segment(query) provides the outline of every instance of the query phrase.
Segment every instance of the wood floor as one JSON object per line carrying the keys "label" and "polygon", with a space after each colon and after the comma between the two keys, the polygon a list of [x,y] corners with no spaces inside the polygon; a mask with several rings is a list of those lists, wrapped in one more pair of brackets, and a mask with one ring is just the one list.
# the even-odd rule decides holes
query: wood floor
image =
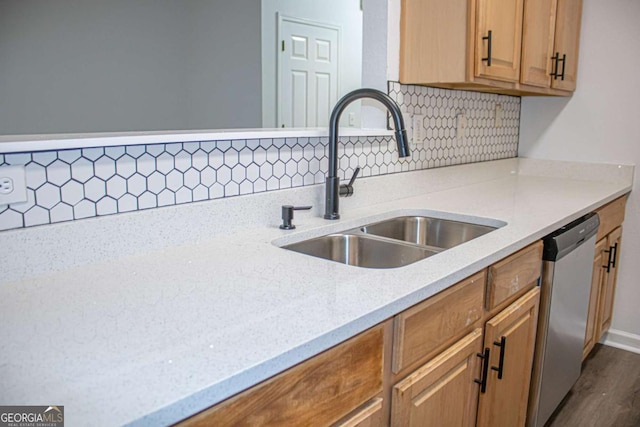
{"label": "wood floor", "polygon": [[640,427],[640,355],[626,351],[598,344],[594,350],[584,363],[582,375],[567,397],[545,427]]}

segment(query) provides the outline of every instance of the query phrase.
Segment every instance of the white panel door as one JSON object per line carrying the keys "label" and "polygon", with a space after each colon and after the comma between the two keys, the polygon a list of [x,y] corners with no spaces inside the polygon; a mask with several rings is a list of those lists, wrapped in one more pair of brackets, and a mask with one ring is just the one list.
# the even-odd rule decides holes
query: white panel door
{"label": "white panel door", "polygon": [[278,122],[281,127],[324,127],[328,125],[330,112],[337,101],[338,91],[338,51],[340,36],[340,29],[326,24],[279,16],[279,36],[280,42],[278,60],[278,94],[277,98]]}

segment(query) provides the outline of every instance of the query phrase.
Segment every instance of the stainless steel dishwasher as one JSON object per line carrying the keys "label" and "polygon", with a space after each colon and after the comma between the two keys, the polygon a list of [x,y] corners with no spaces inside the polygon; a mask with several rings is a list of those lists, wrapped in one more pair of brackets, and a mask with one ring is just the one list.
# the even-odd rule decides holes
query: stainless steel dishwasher
{"label": "stainless steel dishwasher", "polygon": [[598,214],[591,213],[569,224],[544,238],[543,267],[539,321],[530,402],[529,425],[539,427],[545,424],[580,376],[590,293],[596,235],[599,224]]}

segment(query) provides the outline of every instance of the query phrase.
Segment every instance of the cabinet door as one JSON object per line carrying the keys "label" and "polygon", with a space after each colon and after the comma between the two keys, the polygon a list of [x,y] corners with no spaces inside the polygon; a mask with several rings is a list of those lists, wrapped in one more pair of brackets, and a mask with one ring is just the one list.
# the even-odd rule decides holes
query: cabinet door
{"label": "cabinet door", "polygon": [[525,0],[524,6],[523,33],[520,83],[542,87],[550,87],[551,81],[551,59],[553,55],[557,0]]}
{"label": "cabinet door", "polygon": [[552,78],[551,83],[551,88],[573,91],[576,87],[578,61],[579,41],[582,10],[582,0],[558,0],[557,10],[555,40],[555,45],[554,52],[559,55],[560,62],[558,65],[558,72],[562,74],[563,78]]}
{"label": "cabinet door", "polygon": [[611,324],[617,276],[619,256],[621,243],[622,227],[618,227],[609,234],[608,239],[608,247],[606,251],[605,263],[603,265],[607,263],[609,256],[611,256],[611,265],[604,284],[600,301],[601,304],[598,339],[608,330]]}
{"label": "cabinet door", "polygon": [[479,327],[393,387],[391,426],[451,426],[470,427],[475,425],[478,393],[479,385],[473,381],[480,377],[480,366],[478,354],[481,350],[482,340],[482,331]]}
{"label": "cabinet door", "polygon": [[[400,82],[409,84],[444,83],[464,82],[467,74],[467,52],[473,53],[474,44],[468,45],[470,37],[468,37],[468,0],[402,0],[401,5],[400,38],[400,61],[399,74]],[[473,56],[470,61],[473,65]]]}
{"label": "cabinet door", "polygon": [[[518,81],[520,77],[520,63],[522,34],[523,0],[478,0],[476,12],[477,21],[476,28],[475,71],[477,76],[509,81]],[[490,61],[482,59],[489,57]]]}
{"label": "cabinet door", "polygon": [[607,247],[607,239],[605,237],[596,243],[592,274],[592,279],[585,338],[585,343],[583,353],[583,361],[593,348],[599,338],[598,333],[599,330],[598,323],[599,302],[601,298],[602,289],[607,277],[606,271],[603,267],[607,262],[607,254],[604,252]]}
{"label": "cabinet door", "polygon": [[490,359],[490,368],[487,382],[486,393],[480,394],[477,425],[484,427],[506,426],[516,427],[525,425],[529,390],[535,344],[539,298],[539,288],[536,287],[487,322],[485,329],[485,347],[491,348]]}

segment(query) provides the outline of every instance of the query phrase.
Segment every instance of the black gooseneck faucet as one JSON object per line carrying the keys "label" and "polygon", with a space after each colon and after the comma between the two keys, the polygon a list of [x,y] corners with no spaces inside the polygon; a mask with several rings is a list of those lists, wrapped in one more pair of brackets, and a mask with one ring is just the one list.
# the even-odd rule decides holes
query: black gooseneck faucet
{"label": "black gooseneck faucet", "polygon": [[338,165],[338,129],[340,116],[348,105],[353,101],[364,98],[372,98],[382,103],[389,111],[393,120],[396,132],[395,132],[399,157],[406,157],[410,155],[408,140],[403,119],[398,105],[386,94],[378,90],[367,88],[352,91],[339,100],[335,106],[330,117],[329,132],[329,168],[325,183],[326,187],[325,204],[325,219],[334,220],[340,218],[339,211],[339,196],[340,180],[337,175]]}

